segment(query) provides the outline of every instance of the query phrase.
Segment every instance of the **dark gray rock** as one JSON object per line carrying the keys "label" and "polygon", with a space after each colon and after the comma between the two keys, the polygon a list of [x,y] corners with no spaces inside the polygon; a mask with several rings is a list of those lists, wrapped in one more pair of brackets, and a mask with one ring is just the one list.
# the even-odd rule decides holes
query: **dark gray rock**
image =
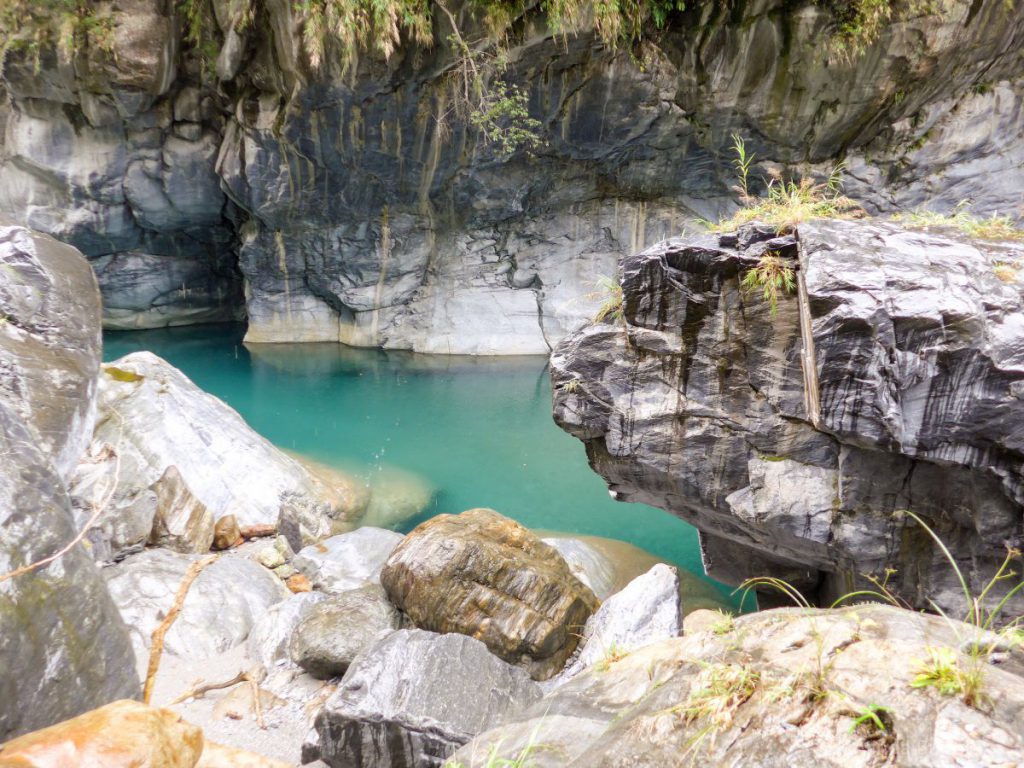
{"label": "dark gray rock", "polygon": [[[480,641],[458,634],[439,635],[421,630],[401,630],[391,633],[363,653],[350,666],[337,692],[329,699],[316,719],[319,756],[330,768],[439,768],[459,746],[492,724],[536,702],[541,696],[539,687],[524,672],[494,657]],[[309,749],[303,756],[312,758]]]}
{"label": "dark gray rock", "polygon": [[295,628],[317,603],[328,597],[322,592],[306,592],[294,595],[270,607],[256,620],[249,633],[246,643],[247,655],[264,666],[268,670],[280,663],[290,661],[289,647]]}
{"label": "dark gray rock", "polygon": [[322,680],[343,675],[357,655],[367,649],[381,633],[398,629],[401,623],[399,613],[388,600],[383,588],[378,585],[368,585],[361,588],[340,593],[319,602],[308,611],[295,627],[290,643],[290,658],[312,676]]}
{"label": "dark gray rock", "polygon": [[965,606],[955,574],[923,529],[897,511],[908,509],[924,517],[950,547],[974,588],[982,586],[1005,556],[1004,542],[1018,542],[1022,528],[1022,446],[1016,434],[1023,412],[1017,394],[1023,378],[1024,317],[1020,288],[996,277],[995,265],[1019,257],[1020,249],[906,231],[892,225],[837,221],[802,225],[795,241],[776,243],[799,274],[800,294],[780,297],[777,315],[759,297],[740,291],[739,279],[765,249],[768,236],[751,229],[732,237],[669,241],[623,261],[624,325],[593,325],[565,342],[553,355],[554,415],[559,425],[585,442],[590,461],[620,500],[642,501],[671,511],[701,529],[708,573],[734,584],[749,576],[776,574],[825,600],[860,583],[863,574],[898,569],[891,586],[907,600],[924,608],[928,598],[957,611]]}
{"label": "dark gray rock", "polygon": [[[330,340],[431,352],[542,353],[595,313],[597,276],[613,273],[617,259],[673,234],[696,217],[712,218],[733,205],[732,132],[745,134],[760,164],[753,179],[772,167],[809,164],[822,170],[845,158],[849,191],[875,210],[932,203],[944,209],[969,198],[980,212],[1013,212],[1018,205],[1024,159],[1021,123],[1024,8],[998,0],[978,0],[885,26],[863,54],[839,55],[828,45],[836,20],[825,3],[754,0],[727,11],[719,2],[688,3],[663,32],[646,34],[642,52],[610,47],[590,35],[552,37],[532,5],[511,37],[507,80],[524,88],[546,142],[536,155],[501,159],[475,132],[456,122],[445,129],[434,118],[446,106],[452,53],[443,21],[435,23],[437,44],[427,50],[404,46],[387,62],[363,55],[353,70],[308,71],[298,10],[284,2],[257,4],[252,22],[242,26],[236,5],[214,2],[222,41],[213,77],[203,77],[192,46],[183,41],[171,7],[160,0],[138,0],[112,9],[118,34],[113,55],[100,61],[43,51],[39,61],[21,49],[10,50],[3,83],[12,100],[1,115],[0,210],[76,244],[95,261],[104,293],[107,323],[117,328],[237,318],[246,303],[250,341]],[[471,9],[457,2],[452,9],[472,29]]]}
{"label": "dark gray rock", "polygon": [[[64,481],[92,426],[100,338],[98,290],[84,258],[74,249],[20,227],[0,223],[0,457],[0,576],[53,555],[72,542],[77,534]],[[136,697],[139,691],[128,633],[87,550],[81,544],[44,567],[0,581],[0,701],[0,740],[50,725],[116,699]]]}

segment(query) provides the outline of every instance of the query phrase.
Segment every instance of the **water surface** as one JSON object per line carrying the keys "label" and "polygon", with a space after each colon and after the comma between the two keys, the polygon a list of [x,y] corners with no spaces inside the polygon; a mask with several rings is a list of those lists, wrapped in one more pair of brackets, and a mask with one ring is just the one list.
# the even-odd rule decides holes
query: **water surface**
{"label": "water surface", "polygon": [[370,478],[399,469],[424,477],[436,490],[427,510],[399,525],[404,532],[433,514],[490,506],[530,527],[607,537],[627,541],[691,572],[703,575],[696,530],[670,514],[644,505],[612,501],[601,478],[588,467],[583,446],[554,425],[546,357],[453,357],[349,348],[339,344],[242,345],[243,325],[212,325],[149,331],[106,333],[104,356],[108,361],[137,350],[149,350],[169,361],[204,389],[232,405],[253,428],[277,446]]}

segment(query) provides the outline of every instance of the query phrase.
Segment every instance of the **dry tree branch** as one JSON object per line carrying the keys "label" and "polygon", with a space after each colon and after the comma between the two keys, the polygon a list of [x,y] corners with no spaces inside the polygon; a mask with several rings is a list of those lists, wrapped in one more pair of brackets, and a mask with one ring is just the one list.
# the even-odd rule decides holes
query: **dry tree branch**
{"label": "dry tree branch", "polygon": [[180,613],[185,599],[191,586],[204,568],[219,559],[220,555],[213,555],[192,563],[180,584],[171,607],[164,619],[152,634],[151,648],[143,694],[143,702],[148,705],[151,699],[153,687],[158,670],[163,649],[165,636]]}
{"label": "dry tree branch", "polygon": [[[109,486],[101,493],[95,490],[93,499],[90,503],[92,513],[82,528],[72,540],[56,552],[46,557],[0,575],[0,583],[39,569],[49,565],[64,556],[82,542],[89,531],[95,524],[112,499],[120,478],[121,455],[115,451],[113,455],[115,459],[114,471],[110,479]],[[117,410],[113,410],[113,414],[117,417],[123,434],[123,419]]]}
{"label": "dry tree branch", "polygon": [[232,687],[248,679],[247,672],[241,671],[234,677],[228,680],[220,682],[199,684],[184,692],[167,704],[169,707],[183,702],[191,698],[198,698],[211,691],[224,689]]}

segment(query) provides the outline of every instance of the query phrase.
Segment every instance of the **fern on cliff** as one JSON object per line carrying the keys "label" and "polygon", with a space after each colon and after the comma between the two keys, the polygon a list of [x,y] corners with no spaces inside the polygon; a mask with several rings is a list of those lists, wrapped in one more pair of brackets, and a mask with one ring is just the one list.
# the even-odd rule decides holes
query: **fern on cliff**
{"label": "fern on cliff", "polygon": [[41,69],[42,57],[46,49],[52,49],[65,58],[89,45],[108,52],[112,46],[112,21],[109,14],[98,14],[89,0],[0,0],[0,79],[2,79],[8,56],[13,52],[22,52],[37,73]]}

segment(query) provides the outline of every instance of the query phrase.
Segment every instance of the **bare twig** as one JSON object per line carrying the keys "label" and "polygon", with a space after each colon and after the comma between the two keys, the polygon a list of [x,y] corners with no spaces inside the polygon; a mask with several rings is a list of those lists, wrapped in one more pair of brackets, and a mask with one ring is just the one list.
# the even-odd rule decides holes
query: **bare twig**
{"label": "bare twig", "polygon": [[[112,499],[117,487],[120,475],[121,456],[113,450],[115,461],[114,470],[107,487],[101,492],[97,489],[94,493],[94,497],[90,504],[92,511],[90,516],[84,525],[74,538],[58,551],[46,557],[0,575],[0,583],[45,567],[64,556],[82,542],[88,532],[95,524]],[[123,419],[115,409],[113,413],[121,423],[123,432]]]}
{"label": "bare twig", "polygon": [[243,672],[239,672],[236,676],[226,681],[211,683],[205,683],[195,686],[181,694],[169,703],[168,706],[178,704],[191,698],[199,698],[211,691],[220,690],[234,686],[249,679],[247,673]]}
{"label": "bare twig", "polygon": [[254,710],[256,719],[258,726],[261,730],[266,728],[262,713],[262,707],[260,699],[260,689],[258,683],[252,676],[247,673],[243,673],[243,677],[250,683],[252,693]]}
{"label": "bare twig", "polygon": [[155,629],[152,635],[151,649],[143,695],[143,702],[149,704],[151,699],[153,687],[158,670],[163,649],[165,635],[179,615],[190,587],[204,568],[218,559],[220,555],[213,555],[191,564],[178,589],[171,607],[161,624]]}

